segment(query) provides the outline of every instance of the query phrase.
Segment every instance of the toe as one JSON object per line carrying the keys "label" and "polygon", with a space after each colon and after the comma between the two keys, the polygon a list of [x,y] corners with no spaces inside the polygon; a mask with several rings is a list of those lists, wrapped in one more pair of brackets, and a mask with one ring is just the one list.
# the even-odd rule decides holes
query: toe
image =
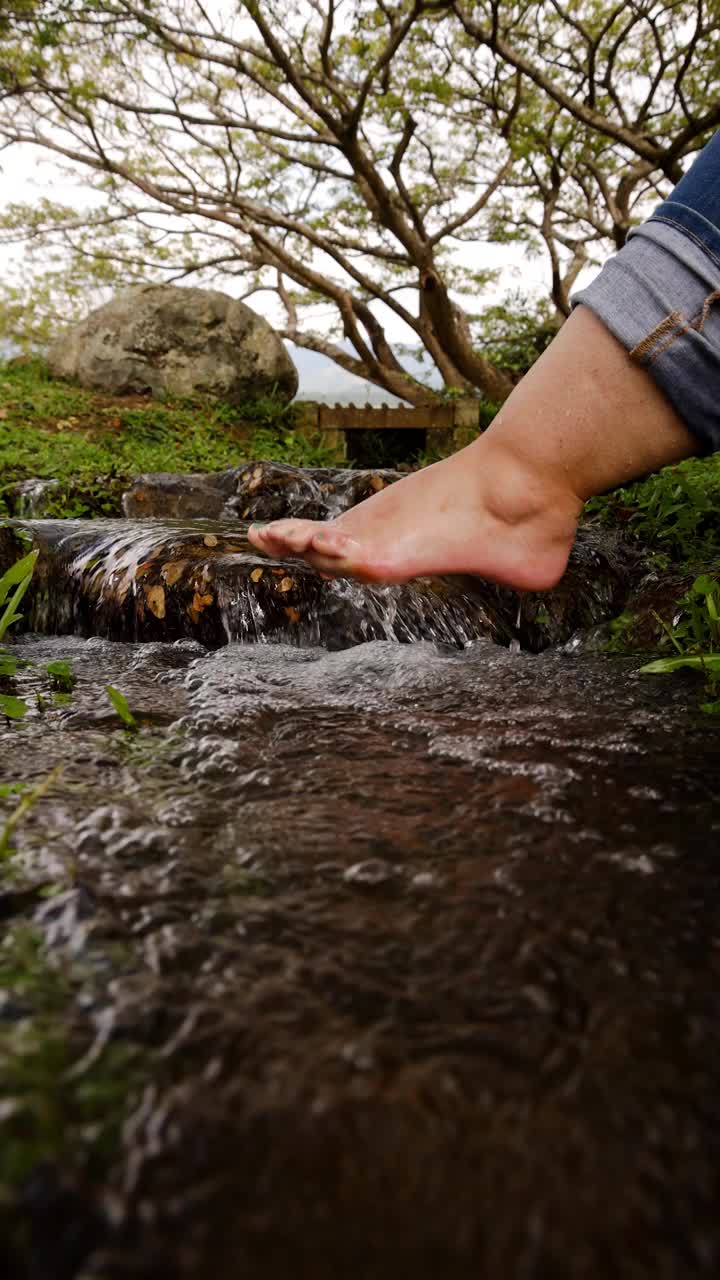
{"label": "toe", "polygon": [[266,526],[257,524],[253,524],[248,527],[247,538],[251,545],[260,550],[266,551]]}
{"label": "toe", "polygon": [[277,553],[302,554],[310,544],[315,527],[313,522],[288,519],[276,521],[264,526],[252,525],[248,531],[248,539],[255,546],[262,550]]}
{"label": "toe", "polygon": [[[309,548],[317,527],[316,521],[292,521],[286,523],[281,532],[282,541],[294,554],[301,554]],[[273,536],[276,527],[274,524],[271,528]]]}
{"label": "toe", "polygon": [[360,551],[359,545],[346,534],[336,527],[329,525],[315,527],[307,549],[317,553],[325,558],[349,560]]}

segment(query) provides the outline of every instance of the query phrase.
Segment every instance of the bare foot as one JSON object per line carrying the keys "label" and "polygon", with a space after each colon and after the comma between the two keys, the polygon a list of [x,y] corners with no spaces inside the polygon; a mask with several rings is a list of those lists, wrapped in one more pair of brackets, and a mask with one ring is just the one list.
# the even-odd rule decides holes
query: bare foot
{"label": "bare foot", "polygon": [[645,370],[633,364],[622,347],[587,307],[576,309],[548,350],[518,385],[489,429],[464,450],[385,489],[328,523],[289,519],[249,528],[251,545],[271,557],[300,556],[320,571],[367,581],[397,582],[425,574],[472,573],[524,590],[544,590],[555,584],[565,569],[583,502],[589,497],[696,452],[697,444]]}
{"label": "bare foot", "polygon": [[272,557],[301,556],[319,570],[367,581],[396,582],[427,574],[470,573],[510,583],[522,589],[542,589],[555,583],[565,568],[582,502],[553,484],[552,492],[486,434],[455,455],[406,477],[328,523],[289,519],[250,528],[249,537],[254,546]]}

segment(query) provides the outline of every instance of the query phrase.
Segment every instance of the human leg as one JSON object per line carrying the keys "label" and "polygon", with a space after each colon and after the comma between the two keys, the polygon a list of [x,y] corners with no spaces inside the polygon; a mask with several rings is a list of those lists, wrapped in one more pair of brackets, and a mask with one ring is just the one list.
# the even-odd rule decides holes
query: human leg
{"label": "human leg", "polygon": [[471,572],[521,589],[540,590],[552,586],[564,572],[583,502],[589,497],[698,451],[698,443],[664,394],[588,307],[578,307],[552,344],[515,389],[488,430],[464,450],[393,485],[328,523],[286,519],[250,529],[250,540],[256,548],[271,556],[299,555],[321,571],[373,581],[401,581],[424,574]]}

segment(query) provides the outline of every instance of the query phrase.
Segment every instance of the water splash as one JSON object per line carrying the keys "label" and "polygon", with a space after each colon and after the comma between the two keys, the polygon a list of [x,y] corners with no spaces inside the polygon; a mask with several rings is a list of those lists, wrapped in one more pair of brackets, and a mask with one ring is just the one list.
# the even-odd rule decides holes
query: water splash
{"label": "water splash", "polygon": [[269,561],[257,555],[247,542],[246,527],[219,522],[97,521],[28,521],[21,526],[41,552],[28,605],[29,625],[45,633],[74,633],[126,640],[170,640],[189,636],[211,647],[237,642],[321,645],[334,650],[373,639],[405,643],[427,639],[461,648],[480,636],[504,637],[502,611],[491,603],[496,589],[486,586],[486,597],[465,580],[421,579],[409,584],[382,586],[324,579],[301,561]]}

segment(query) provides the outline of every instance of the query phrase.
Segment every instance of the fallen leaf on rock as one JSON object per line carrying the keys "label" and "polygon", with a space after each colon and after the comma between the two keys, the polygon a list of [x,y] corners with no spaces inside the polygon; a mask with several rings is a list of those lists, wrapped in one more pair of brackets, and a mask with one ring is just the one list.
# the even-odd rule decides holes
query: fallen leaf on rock
{"label": "fallen leaf on rock", "polygon": [[295,608],[291,606],[284,608],[284,612],[292,624],[298,624],[300,620],[300,612]]}
{"label": "fallen leaf on rock", "polygon": [[285,593],[289,591],[293,588],[294,584],[293,580],[288,577],[284,577],[279,584],[278,588],[280,592]]}
{"label": "fallen leaf on rock", "polygon": [[187,565],[187,561],[183,560],[175,562],[166,562],[162,567],[162,575],[167,585],[172,586],[181,578]]}
{"label": "fallen leaf on rock", "polygon": [[264,570],[261,568],[256,568],[251,572],[250,576],[251,580],[255,583],[259,582],[263,576]]}
{"label": "fallen leaf on rock", "polygon": [[214,547],[218,545],[218,539],[216,535],[210,534],[206,534],[203,538],[203,542],[205,546],[210,547]]}
{"label": "fallen leaf on rock", "polygon": [[275,576],[283,577],[285,573],[285,570],[277,568],[272,568],[271,571]]}
{"label": "fallen leaf on rock", "polygon": [[165,593],[164,589],[160,584],[149,588],[146,592],[146,599],[148,607],[155,617],[162,620],[165,616]]}
{"label": "fallen leaf on rock", "polygon": [[113,594],[114,598],[118,604],[124,603],[131,585],[131,580],[129,575],[125,572],[119,577],[113,581]]}
{"label": "fallen leaf on rock", "polygon": [[370,487],[376,492],[377,492],[385,488],[385,483],[383,479],[374,473],[370,479]]}
{"label": "fallen leaf on rock", "polygon": [[188,614],[194,622],[198,622],[201,614],[206,607],[213,603],[214,598],[212,594],[206,594],[202,595],[197,592],[194,593],[192,604],[188,609]]}

